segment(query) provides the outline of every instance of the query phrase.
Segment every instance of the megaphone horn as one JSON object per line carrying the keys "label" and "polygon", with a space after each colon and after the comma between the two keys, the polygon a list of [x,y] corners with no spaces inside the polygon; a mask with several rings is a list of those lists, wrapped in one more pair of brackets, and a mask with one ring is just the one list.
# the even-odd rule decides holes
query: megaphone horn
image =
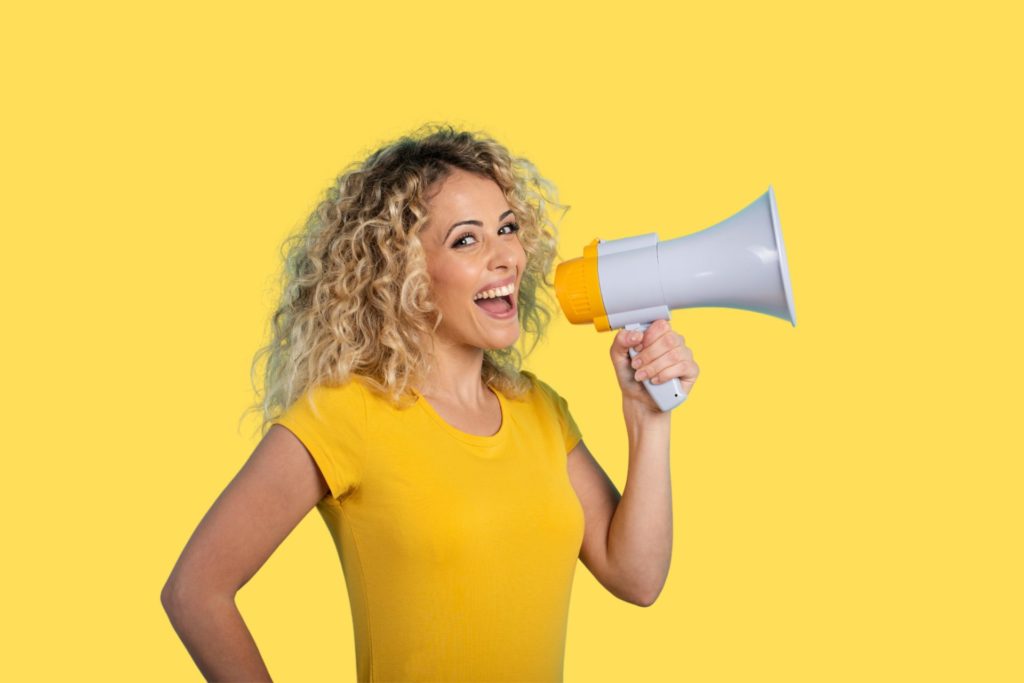
{"label": "megaphone horn", "polygon": [[[700,232],[662,242],[654,232],[610,241],[596,239],[584,248],[584,256],[559,263],[555,275],[555,292],[565,315],[574,324],[593,323],[600,332],[620,328],[644,330],[656,319],[669,320],[672,309],[703,307],[725,307],[758,312],[790,321],[793,326],[797,325],[786,256],[773,187],[736,214]],[[655,386],[646,379],[644,383],[661,408],[666,411],[686,400],[678,381]]]}

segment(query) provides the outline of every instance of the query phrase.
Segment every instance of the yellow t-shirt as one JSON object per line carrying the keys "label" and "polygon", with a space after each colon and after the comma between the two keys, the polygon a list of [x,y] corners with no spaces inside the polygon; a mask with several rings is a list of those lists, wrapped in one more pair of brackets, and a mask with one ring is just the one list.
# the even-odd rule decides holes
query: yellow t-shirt
{"label": "yellow t-shirt", "polygon": [[316,506],[333,536],[341,561],[351,605],[359,681],[561,681],[570,594],[584,529],[584,513],[568,478],[566,457],[581,436],[563,397],[525,370],[534,385],[525,400],[512,400],[497,391],[502,413],[501,429],[492,436],[470,435],[448,424],[421,395],[409,409],[397,409],[356,378],[340,387],[316,387],[306,392],[276,421],[294,433],[308,448],[331,490]]}

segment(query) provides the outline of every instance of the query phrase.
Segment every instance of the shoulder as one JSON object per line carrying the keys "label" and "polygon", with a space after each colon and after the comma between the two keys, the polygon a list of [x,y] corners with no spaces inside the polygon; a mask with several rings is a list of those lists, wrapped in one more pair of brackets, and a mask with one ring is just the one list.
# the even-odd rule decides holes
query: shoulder
{"label": "shoulder", "polygon": [[532,372],[525,370],[521,370],[520,375],[527,380],[528,385],[528,389],[525,396],[526,400],[536,400],[538,396],[546,396],[550,388]]}
{"label": "shoulder", "polygon": [[549,384],[538,377],[535,373],[523,370],[521,374],[528,378],[531,386],[528,395],[528,399],[537,402],[543,403],[552,406],[557,406],[564,400],[558,392]]}
{"label": "shoulder", "polygon": [[321,401],[340,401],[353,400],[362,401],[366,389],[362,382],[353,376],[342,383],[332,384],[323,383],[314,385],[308,388],[304,394],[309,397]]}
{"label": "shoulder", "polygon": [[353,378],[337,384],[315,384],[303,391],[293,403],[292,409],[310,410],[315,414],[324,413],[329,416],[336,416],[343,414],[364,418],[366,410],[366,394],[367,390],[359,380]]}
{"label": "shoulder", "polygon": [[546,382],[538,377],[535,373],[523,369],[520,374],[529,379],[531,387],[529,392],[552,397],[557,396],[557,392]]}
{"label": "shoulder", "polygon": [[362,450],[358,445],[367,439],[370,422],[363,387],[357,382],[347,380],[337,384],[321,383],[308,386],[274,422],[288,428],[312,451],[319,449],[324,458],[338,459],[343,452],[349,453]]}

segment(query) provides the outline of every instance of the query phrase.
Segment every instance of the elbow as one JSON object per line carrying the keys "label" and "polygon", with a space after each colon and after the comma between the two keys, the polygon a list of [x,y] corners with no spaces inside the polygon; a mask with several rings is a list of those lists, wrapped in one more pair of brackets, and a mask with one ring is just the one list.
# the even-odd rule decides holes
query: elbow
{"label": "elbow", "polygon": [[175,614],[180,612],[183,608],[195,594],[196,590],[189,590],[189,586],[173,579],[173,577],[166,582],[161,591],[160,596],[160,602],[168,616],[173,618]]}
{"label": "elbow", "polygon": [[628,592],[612,592],[621,600],[630,604],[642,607],[650,607],[656,600],[659,593],[648,593],[632,591]]}
{"label": "elbow", "polygon": [[654,604],[661,592],[665,582],[663,581],[656,585],[647,585],[635,583],[619,583],[614,586],[605,584],[607,589],[613,594],[620,599],[631,604],[643,607],[648,607]]}
{"label": "elbow", "polygon": [[613,589],[606,586],[613,595],[624,602],[634,605],[644,607],[650,606],[654,601],[657,596],[633,590],[617,589]]}
{"label": "elbow", "polygon": [[185,579],[177,579],[173,577],[166,582],[161,591],[160,600],[165,611],[172,620],[178,615],[186,614],[197,609],[204,609],[213,602],[234,601],[238,591],[222,590]]}
{"label": "elbow", "polygon": [[170,580],[164,584],[160,594],[160,601],[163,608],[166,613],[170,614],[178,602],[180,595],[177,586]]}
{"label": "elbow", "polygon": [[641,607],[649,607],[655,603],[661,592],[663,585],[657,587],[653,590],[643,591],[635,594],[633,599],[629,602]]}
{"label": "elbow", "polygon": [[657,598],[656,593],[655,595],[632,600],[631,602],[636,605],[642,607],[649,607],[654,604]]}

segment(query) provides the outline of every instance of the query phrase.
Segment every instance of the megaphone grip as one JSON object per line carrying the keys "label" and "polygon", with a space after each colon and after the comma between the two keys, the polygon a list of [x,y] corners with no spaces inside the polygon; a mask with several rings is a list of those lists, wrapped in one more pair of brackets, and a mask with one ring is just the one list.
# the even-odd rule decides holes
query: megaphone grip
{"label": "megaphone grip", "polygon": [[[670,381],[662,384],[653,384],[649,378],[643,380],[644,386],[662,412],[670,411],[686,400],[688,395],[682,389],[681,384],[678,378],[674,378]],[[653,323],[631,323],[624,326],[625,330],[644,332]],[[634,358],[637,354],[633,347],[629,347],[630,359]]]}

